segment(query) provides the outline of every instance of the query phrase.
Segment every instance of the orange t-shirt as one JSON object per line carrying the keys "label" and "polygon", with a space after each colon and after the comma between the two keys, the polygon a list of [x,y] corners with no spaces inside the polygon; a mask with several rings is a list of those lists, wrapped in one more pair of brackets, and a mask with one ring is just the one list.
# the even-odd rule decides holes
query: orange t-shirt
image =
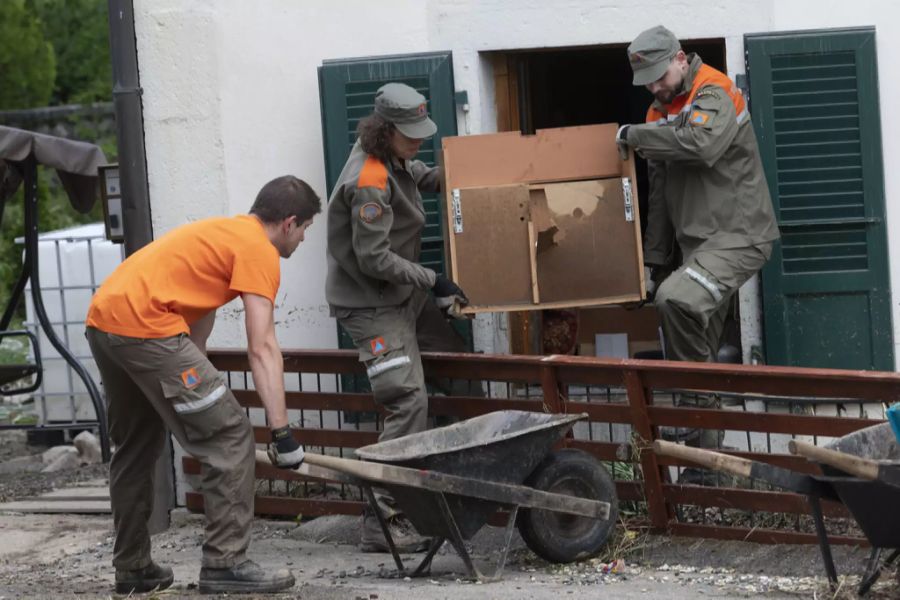
{"label": "orange t-shirt", "polygon": [[137,338],[162,338],[190,332],[190,324],[232,300],[243,292],[253,293],[270,299],[274,304],[280,281],[280,264],[278,251],[268,238],[260,221],[255,216],[244,215],[236,217],[210,218],[176,228],[130,256],[106,279],[93,297],[85,324],[108,333]]}

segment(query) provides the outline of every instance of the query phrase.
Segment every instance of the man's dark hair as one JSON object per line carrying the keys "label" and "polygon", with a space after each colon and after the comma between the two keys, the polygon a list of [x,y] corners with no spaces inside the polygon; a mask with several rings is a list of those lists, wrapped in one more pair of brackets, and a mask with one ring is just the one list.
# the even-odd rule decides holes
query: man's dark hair
{"label": "man's dark hair", "polygon": [[302,224],[321,212],[321,200],[307,183],[291,175],[285,175],[272,180],[263,186],[256,198],[249,212],[258,217],[265,223],[272,224],[278,223],[291,216],[296,216],[297,224]]}
{"label": "man's dark hair", "polygon": [[388,163],[393,155],[390,144],[391,134],[395,128],[394,124],[390,122],[378,115],[374,113],[360,120],[357,127],[357,134],[362,148],[366,153],[375,157],[383,162]]}

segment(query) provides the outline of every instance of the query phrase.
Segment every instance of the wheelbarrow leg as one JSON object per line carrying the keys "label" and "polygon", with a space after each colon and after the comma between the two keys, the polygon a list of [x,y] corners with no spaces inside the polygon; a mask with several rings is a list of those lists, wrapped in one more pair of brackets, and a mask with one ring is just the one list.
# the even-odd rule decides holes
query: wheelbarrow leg
{"label": "wheelbarrow leg", "polygon": [[504,544],[496,569],[493,579],[498,580],[500,579],[507,559],[508,553],[515,528],[515,524],[519,507],[516,505],[511,509],[506,528],[504,539]]}
{"label": "wheelbarrow leg", "polygon": [[412,577],[416,577],[421,576],[430,571],[431,564],[434,556],[444,543],[445,539],[446,538],[440,537],[431,538],[429,550],[424,558],[412,574]]}
{"label": "wheelbarrow leg", "polygon": [[891,565],[900,555],[900,550],[894,550],[885,561],[882,565],[880,562],[881,548],[873,548],[862,579],[858,589],[858,596],[864,596],[878,580],[883,569]]}
{"label": "wheelbarrow leg", "polygon": [[811,508],[820,549],[827,576],[831,584],[833,590],[838,582],[837,575],[827,536],[819,497],[816,495],[809,495],[808,498]]}
{"label": "wheelbarrow leg", "polygon": [[483,576],[475,566],[463,540],[443,492],[436,493],[436,499],[450,535],[449,540],[456,550],[462,560],[468,572],[469,576],[479,581],[488,581],[489,579]]}
{"label": "wheelbarrow leg", "polygon": [[378,521],[390,549],[392,555],[397,566],[399,575],[401,578],[406,576],[406,571],[391,535],[389,529],[387,521],[382,513],[378,504],[371,486],[367,484],[364,488],[366,492],[369,503]]}

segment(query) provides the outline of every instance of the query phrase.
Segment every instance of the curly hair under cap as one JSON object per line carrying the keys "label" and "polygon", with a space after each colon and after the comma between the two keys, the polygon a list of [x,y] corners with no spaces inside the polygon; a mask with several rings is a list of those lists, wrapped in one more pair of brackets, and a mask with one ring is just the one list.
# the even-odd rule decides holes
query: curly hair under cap
{"label": "curly hair under cap", "polygon": [[394,124],[390,122],[378,115],[374,113],[360,120],[357,127],[357,133],[362,149],[367,153],[386,163],[389,162],[393,154],[391,147],[391,136],[395,128]]}

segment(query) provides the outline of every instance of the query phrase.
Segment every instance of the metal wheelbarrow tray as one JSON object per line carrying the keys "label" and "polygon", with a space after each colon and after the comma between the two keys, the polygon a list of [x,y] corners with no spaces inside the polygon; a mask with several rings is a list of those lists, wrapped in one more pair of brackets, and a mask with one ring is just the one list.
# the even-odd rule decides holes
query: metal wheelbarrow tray
{"label": "metal wheelbarrow tray", "polygon": [[[604,544],[617,513],[614,485],[606,470],[591,455],[572,449],[550,454],[553,447],[583,415],[557,415],[517,411],[497,411],[451,425],[360,448],[356,452],[362,461],[310,454],[296,472],[308,476],[343,481],[362,486],[387,540],[401,577],[407,573],[373,493],[373,486],[388,490],[419,533],[432,539],[425,557],[410,575],[415,576],[427,573],[434,555],[446,540],[450,542],[462,560],[470,576],[481,581],[500,578],[517,520],[526,542],[531,547],[536,538],[571,534],[590,544],[588,554]],[[509,510],[504,545],[493,577],[485,577],[474,564],[465,544],[501,507]],[[546,473],[559,471],[561,461],[576,466],[547,485]],[[535,535],[533,529],[523,530],[522,521],[541,524],[550,530],[548,534]]]}
{"label": "metal wheelbarrow tray", "polygon": [[[885,423],[857,431],[841,438],[824,448],[795,440],[788,443],[791,452],[805,457],[822,467],[823,475],[812,475],[716,452],[687,447],[657,440],[653,449],[659,454],[683,458],[714,470],[723,471],[740,476],[760,479],[777,486],[806,495],[811,507],[820,549],[827,575],[833,586],[837,584],[837,576],[824,523],[820,502],[822,498],[843,502],[872,546],[872,551],[858,589],[859,596],[866,594],[879,577],[882,569],[895,561],[900,555],[900,519],[884,518],[896,512],[900,500],[900,453],[889,425]],[[880,557],[884,549],[894,549],[882,564]]]}

